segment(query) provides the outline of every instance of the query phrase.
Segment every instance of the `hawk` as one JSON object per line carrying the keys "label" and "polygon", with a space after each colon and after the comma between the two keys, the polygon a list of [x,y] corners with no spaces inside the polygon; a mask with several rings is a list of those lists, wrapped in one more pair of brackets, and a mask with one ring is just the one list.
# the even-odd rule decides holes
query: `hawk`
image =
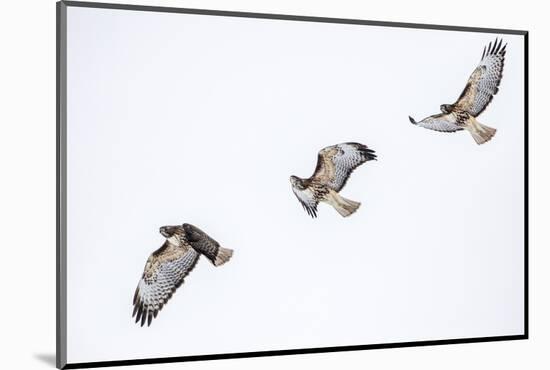
{"label": "hawk", "polygon": [[470,77],[465,88],[456,102],[452,104],[444,104],[440,106],[441,113],[430,116],[418,122],[409,116],[410,123],[429,129],[442,132],[454,132],[466,129],[470,133],[477,144],[482,144],[490,140],[496,134],[496,129],[484,125],[477,121],[477,117],[484,111],[492,100],[494,95],[498,93],[503,71],[504,61],[506,50],[506,44],[502,47],[502,40],[495,39],[494,43],[489,43],[488,47],[485,47],[479,64],[473,72]]}
{"label": "hawk", "polygon": [[307,213],[313,218],[317,217],[317,204],[322,201],[327,203],[334,207],[342,217],[347,217],[356,211],[361,203],[344,198],[338,194],[345,185],[352,172],[360,165],[367,161],[376,159],[375,152],[364,145],[359,143],[348,142],[327,147],[321,150],[318,154],[316,169],[310,178],[304,179],[294,176],[289,177],[292,186],[292,190]]}
{"label": "hawk", "polygon": [[202,254],[216,266],[222,265],[232,257],[233,250],[221,247],[214,239],[198,228],[190,224],[173,226],[162,226],[159,231],[166,240],[162,246],[150,255],[146,263],[143,274],[135,291],[133,302],[134,307],[133,314],[136,323],[140,322],[142,327],[146,321],[148,326],[179,286],[183,283],[184,279],[193,269]]}

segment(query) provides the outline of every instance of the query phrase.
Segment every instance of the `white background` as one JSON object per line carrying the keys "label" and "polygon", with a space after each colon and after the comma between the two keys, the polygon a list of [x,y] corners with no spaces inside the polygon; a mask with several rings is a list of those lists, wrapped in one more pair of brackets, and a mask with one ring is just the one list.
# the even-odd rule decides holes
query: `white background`
{"label": "white background", "polygon": [[[54,302],[55,186],[54,163],[55,150],[54,109],[55,64],[54,57],[54,4],[45,2],[27,3],[17,5],[2,25],[2,38],[10,53],[4,58],[2,72],[9,85],[4,98],[5,106],[3,121],[2,164],[6,171],[3,186],[3,244],[6,249],[3,273],[5,286],[1,311],[5,320],[2,337],[9,354],[3,359],[15,369],[18,365],[28,368],[50,366],[54,347]],[[543,225],[546,196],[538,191],[548,187],[544,172],[544,156],[545,124],[537,125],[537,117],[543,123],[544,89],[548,77],[542,67],[549,62],[543,43],[547,29],[540,12],[524,3],[497,9],[496,2],[465,6],[464,11],[448,12],[438,4],[426,2],[413,5],[390,3],[380,4],[375,8],[344,2],[337,7],[303,2],[254,5],[250,3],[234,1],[228,9],[373,19],[517,28],[529,28],[532,32],[531,73],[538,77],[531,98],[533,108],[531,153],[537,155],[533,161],[532,183],[531,196],[537,196],[532,208],[531,276],[532,280],[531,341],[497,343],[301,356],[170,365],[164,366],[210,369],[227,368],[279,368],[283,366],[300,366],[362,368],[367,364],[376,368],[450,368],[481,367],[516,368],[523,365],[533,368],[545,366],[539,356],[547,346],[548,302],[546,298],[548,276],[543,267],[548,263]],[[155,2],[155,4],[197,6],[224,9],[222,2],[173,2]],[[526,8],[532,10],[531,14],[524,13]]]}
{"label": "white background", "polygon": [[[523,334],[523,75],[523,37],[504,35],[508,47],[505,76],[498,97],[480,120],[500,129],[490,145],[478,146],[466,132],[449,136],[412,126],[406,116],[436,112],[440,102],[455,101],[485,47],[496,35],[487,34],[111,10],[68,7],[68,363],[172,356]],[[131,299],[146,258],[162,241],[158,226],[186,222],[197,224],[236,252],[231,262],[218,270],[201,262],[149,329],[141,329],[130,320]],[[311,175],[319,148],[343,141],[362,141],[377,151],[380,161],[368,163],[355,172],[341,194],[365,203],[353,217],[344,219],[326,206],[319,206],[319,218],[313,221],[301,208],[290,189],[289,174]]]}

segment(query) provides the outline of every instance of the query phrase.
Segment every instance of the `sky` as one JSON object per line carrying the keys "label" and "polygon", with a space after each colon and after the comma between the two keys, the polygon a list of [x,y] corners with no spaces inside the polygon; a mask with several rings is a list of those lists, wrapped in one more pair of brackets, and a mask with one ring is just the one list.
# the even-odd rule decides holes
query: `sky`
{"label": "sky", "polygon": [[[508,44],[501,90],[478,120],[498,130],[494,139],[478,147],[467,132],[443,134],[411,125],[408,116],[420,119],[438,112],[440,103],[454,103],[479,60],[485,45],[501,35],[461,32],[68,7],[67,182],[68,362],[82,362],[256,351],[519,334],[523,333],[524,86],[523,41],[520,36],[502,35]],[[131,319],[133,294],[148,256],[163,243],[159,226],[192,222],[235,253],[226,265],[214,268],[204,257],[149,327],[141,328]],[[325,203],[319,206],[318,219],[309,218],[291,191],[289,175],[311,176],[320,148],[347,141],[361,142],[377,152],[378,159],[358,167],[340,194],[363,204],[355,214],[345,219]]]}

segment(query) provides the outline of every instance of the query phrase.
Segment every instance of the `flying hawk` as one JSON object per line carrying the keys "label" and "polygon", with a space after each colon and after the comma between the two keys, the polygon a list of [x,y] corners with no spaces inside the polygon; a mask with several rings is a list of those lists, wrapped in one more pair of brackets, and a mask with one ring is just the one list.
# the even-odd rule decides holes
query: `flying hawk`
{"label": "flying hawk", "polygon": [[183,282],[185,277],[192,271],[201,255],[205,256],[216,266],[222,265],[230,259],[233,253],[231,249],[222,248],[217,242],[197,227],[189,224],[172,226],[162,226],[159,231],[167,239],[160,248],[151,254],[146,263],[143,274],[136,289],[133,300],[134,309],[132,317],[136,317],[135,322],[141,322],[142,327],[146,321],[148,326],[176,290]]}
{"label": "flying hawk", "polygon": [[502,75],[506,50],[506,44],[502,47],[502,40],[496,39],[494,43],[490,43],[484,49],[480,63],[470,76],[466,86],[457,101],[453,104],[444,104],[440,106],[441,113],[430,116],[418,122],[409,116],[409,120],[414,124],[429,129],[442,132],[455,132],[465,129],[470,132],[477,144],[482,144],[490,140],[496,132],[496,129],[481,124],[476,118],[484,111],[498,91]]}
{"label": "flying hawk", "polygon": [[361,203],[344,198],[337,193],[344,187],[349,177],[355,168],[367,161],[376,159],[375,152],[363,144],[350,142],[335,145],[324,148],[318,154],[317,164],[314,173],[310,178],[304,179],[294,176],[289,177],[292,186],[292,190],[308,214],[313,218],[317,217],[317,206],[320,201],[326,202],[335,208],[342,217],[347,217],[356,211]]}

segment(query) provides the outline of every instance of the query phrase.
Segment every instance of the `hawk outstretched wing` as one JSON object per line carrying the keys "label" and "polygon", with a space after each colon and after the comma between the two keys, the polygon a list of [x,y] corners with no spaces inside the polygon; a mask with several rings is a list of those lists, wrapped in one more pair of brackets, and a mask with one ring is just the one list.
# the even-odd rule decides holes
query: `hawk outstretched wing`
{"label": "hawk outstretched wing", "polygon": [[199,258],[200,254],[188,245],[187,248],[181,247],[176,247],[166,243],[162,247],[153,253],[149,258],[144,269],[143,275],[139,282],[135,292],[133,300],[134,308],[132,316],[136,316],[136,323],[141,320],[141,327],[147,321],[148,326],[179,286],[183,283],[184,279],[194,268]]}
{"label": "hawk outstretched wing", "polygon": [[313,218],[317,217],[317,208],[319,201],[318,196],[317,198],[312,189],[308,187],[302,190],[293,185],[292,188],[293,192],[303,207],[306,212]]}
{"label": "hawk outstretched wing", "polygon": [[484,49],[480,63],[471,75],[466,86],[455,104],[456,108],[466,111],[475,117],[484,111],[498,91],[502,75],[506,50],[506,44],[502,47],[502,40],[495,39],[494,43],[491,43]]}
{"label": "hawk outstretched wing", "polygon": [[410,122],[416,125],[432,130],[442,132],[454,132],[464,129],[457,125],[456,115],[452,114],[448,114],[440,113],[427,117],[417,123],[413,118],[409,116]]}
{"label": "hawk outstretched wing", "polygon": [[182,225],[185,232],[185,238],[191,245],[193,249],[204,255],[216,266],[221,265],[229,260],[233,254],[233,250],[221,247],[218,242],[213,239],[207,234],[197,227],[187,223]]}
{"label": "hawk outstretched wing", "polygon": [[370,160],[375,160],[377,156],[374,151],[362,144],[358,143],[348,142],[327,147],[321,150],[318,154],[317,166],[311,179],[316,180],[327,185],[334,191],[339,192],[345,185],[352,172],[360,165]]}

